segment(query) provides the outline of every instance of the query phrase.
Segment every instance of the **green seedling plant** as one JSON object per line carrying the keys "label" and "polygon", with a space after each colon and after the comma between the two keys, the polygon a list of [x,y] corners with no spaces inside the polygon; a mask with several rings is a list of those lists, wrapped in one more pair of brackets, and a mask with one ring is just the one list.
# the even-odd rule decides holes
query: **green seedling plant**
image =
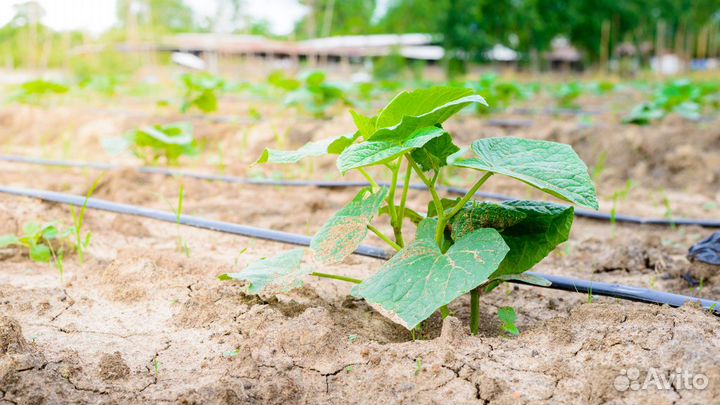
{"label": "green seedling plant", "polygon": [[568,83],[565,83],[561,85],[554,91],[553,96],[556,100],[558,107],[569,109],[578,109],[577,99],[583,94],[584,90],[582,84],[575,82]]}
{"label": "green seedling plant", "polygon": [[106,97],[112,97],[116,95],[118,91],[118,88],[122,80],[119,76],[113,75],[92,75],[81,80],[78,84],[80,88],[92,91],[100,94]]}
{"label": "green seedling plant", "polygon": [[283,90],[287,92],[284,103],[285,105],[298,108],[307,112],[318,118],[325,118],[329,109],[337,104],[352,105],[344,89],[340,85],[329,83],[326,79],[326,74],[321,71],[311,71],[301,74],[298,79],[288,77],[281,71],[275,71],[268,77],[268,82],[275,87]]}
{"label": "green seedling plant", "polygon": [[[459,147],[454,143],[453,136],[443,128],[443,123],[464,108],[474,104],[486,104],[485,100],[470,89],[437,87],[400,93],[372,118],[351,111],[357,130],[353,133],[309,143],[294,151],[266,149],[256,164],[290,164],[311,157],[337,155],[336,164],[341,174],[356,170],[370,183],[321,227],[310,243],[310,257],[304,262],[306,249],[298,248],[250,264],[240,272],[220,275],[220,279],[247,281],[250,294],[280,293],[301,286],[304,277],[308,275],[353,283],[352,295],[363,299],[386,317],[412,331],[437,311],[444,317],[449,314],[448,304],[469,292],[471,305],[470,331],[477,335],[479,327],[479,296],[510,280],[520,280],[531,284],[548,285],[548,281],[525,273],[568,238],[574,215],[573,206],[541,201],[512,201],[497,203],[474,200],[475,193],[493,176],[501,175],[516,179],[567,202],[594,209],[598,208],[595,188],[586,166],[570,146],[552,142],[509,137],[477,139],[471,146],[472,157],[458,158]],[[364,280],[316,271],[343,261],[361,245],[370,232],[393,250],[387,254],[389,258],[374,275]],[[440,175],[448,166],[476,173],[474,184],[464,196],[453,199],[440,197],[436,183]],[[409,186],[416,177],[428,188],[429,199],[426,213],[420,213],[406,206]],[[383,216],[388,216],[392,234],[387,234],[373,222]],[[407,223],[416,225],[415,240],[407,240],[403,227]],[[374,176],[383,175],[391,187],[380,186]]]}
{"label": "green seedling plant", "polygon": [[89,200],[101,181],[102,177],[101,175],[93,184],[86,195],[86,197],[82,206],[78,212],[75,207],[71,207],[71,214],[73,221],[73,225],[72,229],[75,237],[75,248],[80,264],[84,263],[84,254],[89,246],[91,239],[91,231],[83,235],[83,228],[86,211]]}
{"label": "green seedling plant", "polygon": [[14,247],[18,247],[26,249],[31,260],[38,263],[49,263],[52,261],[59,272],[62,280],[64,272],[64,262],[65,246],[69,243],[69,239],[75,232],[73,228],[64,229],[60,223],[53,222],[42,225],[34,222],[25,225],[22,230],[22,234],[18,236],[14,235],[6,235],[0,236],[0,248]]}
{"label": "green seedling plant", "polygon": [[225,89],[226,84],[223,78],[206,73],[186,73],[181,76],[181,82],[184,90],[183,101],[180,108],[181,112],[185,113],[194,107],[205,113],[215,112],[218,108],[218,94]]}
{"label": "green seedling plant", "polygon": [[188,123],[173,123],[164,125],[145,126],[129,132],[122,137],[103,140],[103,146],[110,154],[117,154],[128,150],[147,164],[157,164],[163,159],[167,165],[176,165],[182,156],[194,157],[200,154],[200,147],[198,141],[194,138],[192,125]]}
{"label": "green seedling plant", "polygon": [[465,86],[476,91],[478,94],[482,94],[490,108],[478,103],[477,112],[482,115],[487,114],[491,112],[502,111],[506,109],[514,102],[525,100],[530,97],[532,91],[515,82],[501,81],[496,74],[488,74],[483,76],[476,82],[468,82]]}

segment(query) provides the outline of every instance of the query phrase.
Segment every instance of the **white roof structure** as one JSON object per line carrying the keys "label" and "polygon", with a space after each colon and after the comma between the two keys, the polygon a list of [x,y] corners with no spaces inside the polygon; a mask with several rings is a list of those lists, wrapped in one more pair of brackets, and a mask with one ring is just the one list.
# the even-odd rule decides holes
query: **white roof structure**
{"label": "white roof structure", "polygon": [[395,47],[410,46],[419,46],[428,45],[433,42],[433,36],[429,34],[382,34],[380,35],[367,35],[337,36],[313,39],[299,42],[300,45],[306,46],[317,49],[342,48],[356,48],[360,47],[369,48]]}
{"label": "white roof structure", "polygon": [[501,44],[496,44],[493,48],[485,53],[485,57],[490,60],[502,62],[512,62],[518,60],[518,53],[515,51]]}

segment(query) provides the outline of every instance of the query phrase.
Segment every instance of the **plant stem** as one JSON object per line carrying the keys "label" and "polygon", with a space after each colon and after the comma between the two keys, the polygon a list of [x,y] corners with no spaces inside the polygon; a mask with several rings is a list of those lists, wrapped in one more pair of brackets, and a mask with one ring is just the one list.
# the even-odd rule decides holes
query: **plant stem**
{"label": "plant stem", "polygon": [[311,272],[310,275],[322,278],[334,279],[335,280],[343,281],[355,284],[359,284],[363,281],[358,279],[353,278],[336,275],[324,273],[315,272]]}
{"label": "plant stem", "polygon": [[368,173],[362,168],[358,168],[358,170],[366,179],[371,185],[371,186],[373,190],[377,190],[379,187],[378,185]]}
{"label": "plant stem", "polygon": [[493,174],[492,172],[487,172],[484,176],[475,183],[472,187],[453,208],[447,216],[448,219],[453,216],[462,209],[467,202],[473,197],[478,190]]}
{"label": "plant stem", "polygon": [[450,313],[448,308],[447,305],[444,305],[440,307],[440,310],[441,316],[444,320],[447,316],[449,316]]}
{"label": "plant stem", "polygon": [[388,237],[385,235],[378,229],[372,225],[368,224],[366,227],[382,240],[385,242],[390,246],[397,251],[401,250],[403,248],[394,242]]}
{"label": "plant stem", "polygon": [[460,211],[465,205],[475,194],[480,187],[492,176],[493,172],[487,172],[482,178],[475,183],[472,187],[453,208],[447,215],[443,216],[439,216],[438,225],[436,232],[436,239],[438,242],[438,246],[441,246],[442,239],[445,228],[448,220]]}
{"label": "plant stem", "polygon": [[[388,209],[391,220],[391,225],[395,231],[397,224],[397,214],[395,208],[395,194],[397,186],[398,175],[399,171],[399,160],[397,165],[388,166],[392,173],[391,185],[389,191],[387,199]],[[394,233],[397,235],[397,232]]]}
{"label": "plant stem", "polygon": [[[439,218],[438,227],[436,231],[436,241],[439,247],[442,246],[445,222],[445,217],[442,203],[432,181],[427,178],[420,167],[419,167],[410,156],[406,155],[408,161],[420,178],[430,191]],[[440,226],[442,223],[442,229]]]}
{"label": "plant stem", "polygon": [[404,242],[402,234],[402,230],[404,219],[406,202],[411,178],[412,171],[412,167],[408,162],[406,170],[400,204],[398,212],[398,222],[396,232],[396,240],[400,246],[404,246]]}
{"label": "plant stem", "polygon": [[476,287],[470,291],[470,307],[471,311],[470,318],[470,329],[472,335],[477,335],[479,330],[479,307],[480,287]]}

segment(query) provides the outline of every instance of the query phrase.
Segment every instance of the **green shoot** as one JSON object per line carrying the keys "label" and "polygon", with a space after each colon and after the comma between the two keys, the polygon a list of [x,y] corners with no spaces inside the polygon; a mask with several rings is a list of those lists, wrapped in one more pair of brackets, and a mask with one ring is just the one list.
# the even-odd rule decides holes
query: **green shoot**
{"label": "green shoot", "polygon": [[182,237],[182,233],[181,222],[183,210],[184,190],[184,184],[181,182],[178,197],[178,202],[176,211],[176,215],[177,245],[179,251],[184,253],[189,259],[190,256],[190,250],[187,244],[187,241]]}
{"label": "green shoot", "polygon": [[75,236],[75,246],[80,264],[84,264],[84,255],[85,251],[89,246],[91,238],[91,233],[89,232],[84,235],[84,238],[82,231],[88,202],[103,177],[99,176],[95,181],[87,193],[83,204],[79,212],[76,212],[75,207],[71,207],[71,213],[73,221],[73,229]]}
{"label": "green shoot", "polygon": [[598,157],[597,161],[593,169],[592,177],[593,181],[598,182],[605,168],[606,161],[608,155],[606,151],[602,151]]}

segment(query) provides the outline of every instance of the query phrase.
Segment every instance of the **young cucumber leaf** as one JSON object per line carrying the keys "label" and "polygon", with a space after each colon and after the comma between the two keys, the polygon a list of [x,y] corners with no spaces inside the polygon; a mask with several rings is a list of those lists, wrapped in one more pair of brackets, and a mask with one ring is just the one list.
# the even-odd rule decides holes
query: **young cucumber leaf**
{"label": "young cucumber leaf", "polygon": [[498,309],[498,317],[501,322],[501,329],[504,331],[516,336],[520,333],[516,325],[517,315],[512,307],[502,307]]}
{"label": "young cucumber leaf", "polygon": [[598,209],[598,203],[595,188],[584,163],[573,150],[571,146],[554,142],[507,137],[503,138],[489,138],[475,141],[471,148],[477,157],[455,161],[452,165],[503,174],[517,179],[561,199],[589,208]]}
{"label": "young cucumber leaf", "polygon": [[360,114],[353,110],[350,111],[353,118],[355,124],[360,134],[366,139],[368,139],[374,133],[376,121],[376,117],[370,118]]}
{"label": "young cucumber leaf", "polygon": [[310,157],[317,157],[329,154],[339,154],[357,139],[359,133],[348,135],[342,135],[326,139],[320,141],[310,142],[306,144],[297,150],[293,151],[283,151],[266,148],[258,159],[254,164],[274,163],[275,164],[289,164],[296,163],[305,158]]}
{"label": "young cucumber leaf", "polygon": [[29,252],[29,255],[32,260],[36,262],[46,263],[50,262],[51,256],[51,252],[48,246],[43,244],[31,245]]}
{"label": "young cucumber leaf", "polygon": [[370,141],[379,139],[398,138],[405,138],[420,128],[433,126],[442,123],[450,117],[472,103],[487,105],[484,99],[469,89],[444,87],[434,87],[432,88],[399,93],[378,115],[375,124],[375,131],[373,135],[365,139]]}
{"label": "young cucumber leaf", "polygon": [[460,148],[453,143],[452,138],[449,133],[444,133],[442,136],[432,139],[421,148],[414,150],[411,155],[415,162],[419,164],[423,171],[428,171],[432,170],[436,171],[448,164],[448,157],[460,151]]}
{"label": "young cucumber leaf", "polygon": [[240,280],[249,281],[248,292],[251,294],[285,292],[298,287],[302,286],[301,277],[310,273],[313,270],[300,267],[304,254],[304,248],[298,248],[280,254],[272,258],[257,261],[251,264],[241,272],[224,274],[218,277],[221,280]]}
{"label": "young cucumber leaf", "polygon": [[437,246],[434,235],[437,224],[437,219],[426,219],[420,223],[415,241],[408,245],[389,260],[376,275],[353,288],[353,294],[379,306],[378,310],[392,320],[410,329],[429,317],[433,312],[486,281],[502,261],[509,249],[498,232],[493,229],[480,229],[457,240],[444,255]]}
{"label": "young cucumber leaf", "polygon": [[310,246],[319,262],[325,264],[339,263],[353,252],[363,241],[368,231],[367,227],[378,212],[383,202],[388,197],[389,189],[384,187],[373,194],[370,188],[363,188],[350,203],[337,212],[325,224],[312,239]]}
{"label": "young cucumber leaf", "polygon": [[339,157],[337,161],[337,166],[342,174],[352,169],[385,163],[396,158],[406,152],[423,146],[431,140],[439,137],[445,134],[444,130],[433,126],[418,129],[404,137],[388,138],[384,138],[373,141],[367,141],[349,146]]}
{"label": "young cucumber leaf", "polygon": [[[494,279],[503,275],[523,273],[539,262],[560,244],[567,241],[574,217],[574,208],[546,202],[528,201],[509,201],[498,204],[473,202],[470,208],[463,208],[451,221],[452,235],[455,240],[460,240],[468,233],[484,227],[496,227],[510,250],[498,269],[489,279]],[[472,215],[473,210],[479,210],[475,206],[487,206],[491,204],[495,206],[491,211],[498,217],[506,219],[498,221],[488,220],[484,215]]]}

